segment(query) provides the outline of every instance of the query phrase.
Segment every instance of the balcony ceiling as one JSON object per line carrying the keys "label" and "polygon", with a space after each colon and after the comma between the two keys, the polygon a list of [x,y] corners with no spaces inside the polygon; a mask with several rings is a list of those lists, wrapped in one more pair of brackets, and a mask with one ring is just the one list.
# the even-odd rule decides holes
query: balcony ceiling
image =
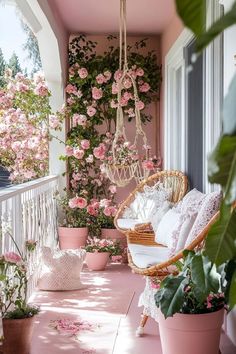
{"label": "balcony ceiling", "polygon": [[[50,5],[60,17],[66,29],[69,33],[99,34],[114,33],[118,32],[119,20],[119,0],[49,0]],[[171,20],[175,12],[175,7],[174,0],[127,0],[127,32],[130,34],[157,34],[161,33]]]}

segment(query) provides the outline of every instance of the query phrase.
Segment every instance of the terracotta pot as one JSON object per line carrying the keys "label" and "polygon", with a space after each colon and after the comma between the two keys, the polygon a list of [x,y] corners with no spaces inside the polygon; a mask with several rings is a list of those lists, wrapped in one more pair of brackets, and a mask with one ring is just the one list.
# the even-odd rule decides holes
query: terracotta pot
{"label": "terracotta pot", "polygon": [[158,310],[158,319],[162,350],[162,354],[219,354],[219,346],[221,330],[224,314],[224,309],[206,314],[176,314],[172,317],[165,319],[162,313]]}
{"label": "terracotta pot", "polygon": [[109,259],[110,253],[108,252],[97,252],[91,253],[93,252],[87,252],[86,255],[85,262],[90,270],[95,270],[99,271],[104,270],[106,266]]}
{"label": "terracotta pot", "polygon": [[85,246],[88,235],[88,229],[87,227],[81,228],[58,227],[58,232],[60,249],[77,249],[81,247],[81,246]]}
{"label": "terracotta pot", "polygon": [[3,354],[30,354],[30,348],[33,330],[34,317],[29,318],[19,319],[3,319],[3,333],[4,337],[3,346]]}

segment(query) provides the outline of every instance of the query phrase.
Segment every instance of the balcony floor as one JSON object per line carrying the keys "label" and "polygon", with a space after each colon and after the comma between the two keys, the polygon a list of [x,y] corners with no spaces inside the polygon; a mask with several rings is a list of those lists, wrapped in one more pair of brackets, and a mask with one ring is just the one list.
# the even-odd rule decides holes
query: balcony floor
{"label": "balcony floor", "polygon": [[[138,299],[141,292],[144,286],[144,280],[142,277],[132,273],[127,265],[113,264],[109,264],[104,272],[89,272],[85,267],[81,277],[84,285],[83,289],[75,291],[61,292],[36,292],[32,300],[34,303],[38,303],[41,307],[41,311],[36,320],[32,344],[31,354],[39,354],[43,353],[58,354],[62,353],[75,354],[144,354],[161,354],[160,338],[158,334],[158,324],[150,318],[145,328],[146,335],[140,338],[135,337],[135,330],[139,322],[141,309],[137,307]],[[50,327],[50,322],[57,319],[68,318],[74,320],[88,321],[94,325],[93,331],[81,331],[76,339],[75,337],[69,337],[58,333],[54,328]],[[235,348],[222,332],[221,341],[221,348],[222,354],[231,354],[235,353]]]}

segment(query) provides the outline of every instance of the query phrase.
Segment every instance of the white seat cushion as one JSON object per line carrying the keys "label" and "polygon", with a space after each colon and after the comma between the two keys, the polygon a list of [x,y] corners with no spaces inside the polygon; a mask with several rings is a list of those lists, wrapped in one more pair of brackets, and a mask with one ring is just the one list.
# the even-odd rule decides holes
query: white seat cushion
{"label": "white seat cushion", "polygon": [[122,218],[124,219],[117,219],[117,226],[118,224],[119,228],[124,229],[133,229],[135,225],[140,223],[140,220],[136,219],[128,219]]}
{"label": "white seat cushion", "polygon": [[80,274],[83,264],[84,258],[85,260],[86,251],[81,249],[67,250],[52,250],[48,247],[42,247],[42,260],[43,264],[42,269],[41,276],[38,282],[38,288],[41,290],[57,291],[60,290],[73,290],[80,289],[82,286],[80,279]]}
{"label": "white seat cushion", "polygon": [[134,264],[140,268],[146,268],[152,265],[153,265],[164,262],[164,261],[168,260],[169,256],[169,249],[165,247],[146,246],[134,244],[130,244],[128,245]]}

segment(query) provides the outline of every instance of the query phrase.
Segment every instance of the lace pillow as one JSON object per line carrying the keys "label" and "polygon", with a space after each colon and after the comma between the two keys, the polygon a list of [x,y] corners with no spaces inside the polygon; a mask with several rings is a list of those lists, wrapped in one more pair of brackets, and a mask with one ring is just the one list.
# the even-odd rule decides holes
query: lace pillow
{"label": "lace pillow", "polygon": [[186,246],[188,246],[204,228],[219,209],[222,196],[223,195],[219,192],[213,192],[211,193],[206,195],[200,209],[196,219],[189,235],[186,241],[185,247]]}
{"label": "lace pillow", "polygon": [[43,265],[42,269],[41,276],[38,282],[38,288],[41,290],[57,291],[60,290],[73,290],[80,289],[82,286],[80,279],[80,274],[83,264],[84,259],[87,251],[78,249],[76,250],[57,250],[53,251],[48,247],[42,247],[42,259]]}
{"label": "lace pillow", "polygon": [[181,202],[178,203],[176,207],[177,211],[183,214],[190,213],[194,213],[199,211],[200,207],[201,206],[206,195],[194,188],[185,195]]}

